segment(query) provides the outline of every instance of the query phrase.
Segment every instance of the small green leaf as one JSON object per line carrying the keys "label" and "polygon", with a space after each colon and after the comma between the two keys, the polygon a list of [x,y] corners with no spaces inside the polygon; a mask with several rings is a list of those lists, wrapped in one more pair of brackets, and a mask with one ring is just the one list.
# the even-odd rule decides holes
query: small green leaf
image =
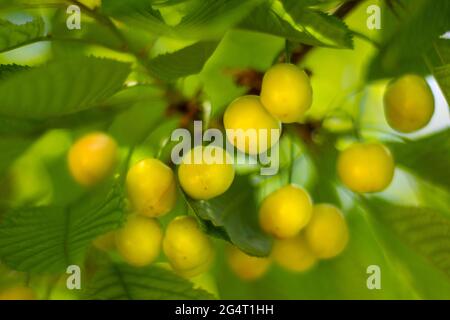
{"label": "small green leaf", "polygon": [[249,0],[245,1],[239,0],[202,0],[195,3],[197,4],[182,18],[179,24],[175,26],[174,31],[187,37],[192,38],[199,38],[203,39],[214,38],[221,35],[237,24],[248,15],[252,15],[255,7],[263,1],[261,0]]}
{"label": "small green leaf", "polygon": [[129,0],[125,2],[121,0],[107,0],[102,2],[102,6],[101,9],[104,14],[115,18],[128,24],[148,31],[155,34],[162,35],[171,33],[172,31],[170,26],[166,24],[159,10],[153,8],[151,3],[147,1],[135,0]]}
{"label": "small green leaf", "polygon": [[311,45],[330,47],[349,48],[353,46],[351,34],[345,23],[333,16],[331,16],[316,10],[295,7],[292,11],[287,12],[279,1],[269,1],[257,7],[239,26],[240,28],[274,35],[282,37],[294,42],[299,42]]}
{"label": "small green leaf", "polygon": [[[254,256],[266,256],[270,253],[272,242],[271,238],[262,232],[259,226],[258,219],[258,210],[256,200],[250,183],[247,177],[236,176],[232,185],[226,193],[220,196],[207,201],[199,200],[200,201],[187,198],[189,204],[199,218],[204,220],[208,220],[213,224],[207,224],[208,228],[214,227],[219,229],[211,234],[228,240],[245,252]],[[226,233],[226,238],[224,235],[224,230]]]}
{"label": "small green leaf", "polygon": [[396,163],[406,168],[423,179],[450,189],[450,171],[447,169],[450,162],[450,129],[446,129],[435,134],[416,140],[405,143],[391,143],[389,146],[394,156]]}
{"label": "small green leaf", "polygon": [[202,70],[204,65],[208,60],[215,50],[219,42],[211,41],[206,41],[204,42],[198,42],[175,52],[161,55],[154,58],[149,61],[148,66],[151,71],[157,78],[169,81],[179,78],[198,73]]}
{"label": "small green leaf", "polygon": [[98,236],[118,227],[122,222],[123,217],[122,202],[122,194],[118,187],[113,188],[108,184],[108,192],[101,192],[97,193],[90,191],[85,198],[67,207],[59,207],[55,206],[15,209],[7,213],[0,225],[0,260],[14,270],[36,273],[55,273],[63,271],[71,264],[80,264],[83,260],[86,250],[92,240]]}
{"label": "small green leaf", "polygon": [[107,99],[120,89],[130,70],[129,65],[118,61],[89,57],[73,56],[69,59],[52,61],[46,65],[17,73],[0,82],[0,96],[2,101],[1,115],[29,119],[42,119],[75,113],[95,106]]}
{"label": "small green leaf", "polygon": [[37,18],[31,21],[20,25],[14,24],[6,20],[0,19],[0,52],[14,49],[27,44],[45,35],[45,26],[44,22],[42,18]]}
{"label": "small green leaf", "polygon": [[122,264],[109,264],[97,273],[89,284],[86,294],[86,298],[90,299],[109,300],[184,300],[213,299],[213,296],[201,289],[195,289],[192,283],[185,279],[178,276],[171,271],[158,267],[153,266],[141,268],[137,268]]}

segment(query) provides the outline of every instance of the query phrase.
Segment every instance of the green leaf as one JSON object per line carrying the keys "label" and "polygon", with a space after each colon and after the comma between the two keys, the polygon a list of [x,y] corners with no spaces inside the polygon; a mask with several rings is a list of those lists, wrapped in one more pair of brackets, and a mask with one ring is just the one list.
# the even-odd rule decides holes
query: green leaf
{"label": "green leaf", "polygon": [[149,61],[148,66],[152,73],[159,79],[170,81],[179,78],[198,73],[202,70],[204,65],[208,60],[215,50],[219,42],[211,41],[206,41],[204,42],[198,42],[175,52],[161,55],[154,58]]}
{"label": "green leaf", "polygon": [[108,191],[98,193],[91,191],[81,200],[67,207],[59,207],[55,206],[15,209],[7,213],[5,218],[0,225],[0,260],[14,270],[36,273],[55,273],[63,271],[69,265],[82,263],[87,248],[93,239],[100,235],[118,227],[122,222],[123,217],[122,202],[122,191],[117,187],[112,188],[108,183]]}
{"label": "green leaf", "polygon": [[351,34],[345,23],[337,18],[315,10],[300,8],[287,12],[279,1],[268,1],[256,8],[239,26],[240,28],[279,36],[295,42],[299,42],[311,45],[328,47],[349,48],[353,46]]}
{"label": "green leaf", "polygon": [[118,61],[80,56],[64,60],[57,60],[39,67],[17,73],[0,82],[0,96],[2,97],[0,115],[32,119],[42,119],[75,113],[95,106],[107,99],[120,89],[130,70],[129,65]]}
{"label": "green leaf", "polygon": [[147,1],[135,0],[129,0],[125,2],[121,0],[103,0],[101,9],[104,14],[115,18],[128,24],[148,31],[155,34],[162,35],[171,33],[172,31],[170,26],[166,24],[159,10],[153,8],[151,3]]}
{"label": "green leaf", "polygon": [[[32,143],[31,139],[23,137],[0,137],[0,155],[1,153],[0,162],[0,177],[2,176],[16,158],[25,151],[28,146]],[[0,120],[0,125],[3,125],[1,121]]]}
{"label": "green leaf", "polygon": [[447,169],[450,162],[450,129],[446,129],[435,134],[416,140],[405,143],[392,143],[388,145],[393,153],[396,163],[406,168],[423,179],[450,189],[450,171]]}
{"label": "green leaf", "polygon": [[432,266],[441,271],[447,276],[447,280],[450,280],[450,220],[445,216],[449,214],[435,209],[424,207],[404,206],[396,205],[382,200],[374,199],[370,199],[367,203],[374,219],[377,220],[391,231],[399,239],[416,253],[424,257]]}
{"label": "green leaf", "polygon": [[[209,220],[212,224],[207,224],[208,228],[214,227],[219,229],[210,234],[221,237],[231,242],[247,253],[254,256],[266,256],[270,253],[272,242],[271,238],[262,232],[259,226],[258,219],[258,210],[256,200],[250,183],[247,177],[236,176],[232,185],[228,191],[224,194],[208,201],[198,200],[194,200],[187,197],[187,201],[198,217],[203,220]],[[225,231],[227,236],[223,236]]]}
{"label": "green leaf", "polygon": [[450,40],[446,39],[439,39],[433,43],[433,47],[427,55],[426,58],[427,63],[430,70],[433,74],[448,103],[450,103]]}
{"label": "green leaf", "polygon": [[44,22],[42,18],[37,18],[33,20],[24,24],[18,25],[5,20],[0,19],[0,52],[2,52],[14,49],[32,42],[37,39],[44,36],[45,32],[45,26]]}
{"label": "green leaf", "polygon": [[402,1],[405,7],[400,18],[402,22],[391,28],[383,28],[383,32],[388,33],[385,37],[380,51],[374,58],[370,65],[368,73],[369,79],[377,79],[385,77],[392,77],[406,73],[419,73],[423,74],[427,72],[424,60],[424,54],[428,52],[436,40],[448,30],[448,16],[450,16],[450,2],[446,0],[438,0],[434,1],[422,0],[412,0],[408,1]]}
{"label": "green leaf", "polygon": [[8,65],[0,65],[0,81],[1,81],[14,74],[17,72],[25,70],[27,70],[31,67],[14,64],[10,64]]}
{"label": "green leaf", "polygon": [[198,5],[194,5],[190,11],[184,16],[178,25],[174,29],[174,31],[190,38],[200,38],[204,39],[211,38],[215,38],[221,35],[237,24],[249,14],[253,14],[253,9],[263,1],[261,0],[249,0],[245,1],[239,0],[202,0],[195,3]]}
{"label": "green leaf", "polygon": [[137,268],[122,264],[109,264],[95,275],[87,288],[86,297],[90,299],[111,300],[182,300],[213,299],[213,296],[201,289],[195,289],[192,283],[185,279],[178,276],[171,271],[158,267],[153,266],[141,268]]}
{"label": "green leaf", "polygon": [[450,103],[450,64],[445,64],[447,65],[437,67],[433,69],[433,74],[441,89],[447,101],[447,103]]}
{"label": "green leaf", "polygon": [[346,24],[341,20],[333,15],[329,15],[317,10],[304,9],[300,10],[291,10],[289,12],[297,24],[305,28],[307,32],[324,46],[340,48],[353,48],[353,44],[352,35]]}

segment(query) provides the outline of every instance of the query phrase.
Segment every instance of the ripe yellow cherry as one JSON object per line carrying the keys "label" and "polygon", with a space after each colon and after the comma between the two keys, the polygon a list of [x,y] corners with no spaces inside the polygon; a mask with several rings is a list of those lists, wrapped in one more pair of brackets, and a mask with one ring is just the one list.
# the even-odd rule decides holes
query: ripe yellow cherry
{"label": "ripe yellow cherry", "polygon": [[333,205],[325,204],[319,204],[314,206],[312,218],[310,222],[305,229],[305,238],[309,247],[315,256],[322,259],[332,258],[340,254],[346,246],[349,238],[347,225],[344,217],[341,211]]}
{"label": "ripe yellow cherry", "polygon": [[211,264],[214,256],[213,247],[210,240],[201,230],[195,218],[187,216],[180,216],[169,222],[163,242],[163,250],[173,269],[180,274],[187,277],[192,277],[207,271]]}
{"label": "ripe yellow cherry", "polygon": [[229,249],[227,253],[228,263],[231,269],[240,279],[248,281],[255,280],[261,278],[267,271],[270,265],[270,259],[266,258],[256,257],[248,255],[236,247],[232,246]]}
{"label": "ripe yellow cherry", "polygon": [[217,196],[225,192],[231,185],[234,179],[235,172],[230,155],[226,151],[221,148],[213,146],[202,147],[198,146],[188,152],[183,158],[178,170],[179,181],[184,191],[191,197],[195,199],[207,200]]}
{"label": "ripe yellow cherry", "polygon": [[380,143],[355,143],[340,153],[338,160],[337,167],[338,174],[343,184],[353,191],[361,193],[370,192],[378,192],[384,190],[391,182],[393,178],[395,166],[394,161],[389,149]]}
{"label": "ripe yellow cherry", "polygon": [[112,173],[118,161],[118,152],[117,145],[114,139],[105,133],[95,132],[86,135],[77,140],[70,149],[68,155],[68,165],[72,176],[78,183],[84,186],[92,186],[102,181]]}
{"label": "ripe yellow cherry", "polygon": [[163,232],[159,223],[156,219],[144,217],[139,215],[131,215],[128,219],[125,225],[115,233],[116,247],[119,253],[128,264],[139,267],[145,266],[151,264],[159,255],[163,236]]}
{"label": "ripe yellow cherry", "polygon": [[303,235],[300,234],[296,236],[291,238],[280,240],[276,240],[273,247],[271,256],[278,264],[288,270],[296,272],[302,272],[308,270],[314,266],[317,260],[315,256],[312,252],[305,240]]}
{"label": "ripe yellow cherry", "polygon": [[281,131],[280,123],[264,108],[258,96],[247,95],[236,99],[229,105],[224,114],[223,120],[225,129],[227,130],[227,138],[236,148],[243,152],[250,154],[258,154],[264,152],[275,144],[279,139]]}
{"label": "ripe yellow cherry", "polygon": [[157,217],[168,213],[174,207],[176,200],[176,181],[172,170],[158,159],[149,158],[140,161],[131,167],[127,174],[126,185],[129,199],[134,210],[139,214],[150,217]]}
{"label": "ripe yellow cherry", "polygon": [[31,288],[23,286],[15,286],[17,287],[12,287],[4,290],[0,292],[0,300],[35,300],[36,298],[34,291]]}
{"label": "ripe yellow cherry", "polygon": [[262,229],[267,233],[272,235],[277,238],[282,239],[292,237],[298,234],[302,228],[306,226],[311,217],[313,204],[310,196],[307,191],[300,187],[293,185],[288,185],[279,189],[272,193],[263,200],[259,212],[259,221]]}
{"label": "ripe yellow cherry", "polygon": [[384,97],[384,107],[386,119],[390,126],[394,129],[401,132],[406,133],[412,132],[420,129],[426,126],[431,119],[434,112],[434,98],[431,90],[427,83],[422,77],[412,74],[408,74],[394,80],[387,86]]}
{"label": "ripe yellow cherry", "polygon": [[303,70],[292,64],[277,64],[269,69],[265,74],[263,79],[261,91],[261,101],[265,108],[276,118],[285,123],[290,123],[299,121],[312,104],[312,89],[309,78]]}

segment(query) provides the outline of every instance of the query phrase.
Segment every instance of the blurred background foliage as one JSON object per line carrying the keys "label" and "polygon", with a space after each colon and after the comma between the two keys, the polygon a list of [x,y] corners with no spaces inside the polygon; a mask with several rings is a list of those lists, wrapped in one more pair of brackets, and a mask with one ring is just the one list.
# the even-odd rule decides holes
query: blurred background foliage
{"label": "blurred background foliage", "polygon": [[[450,133],[449,125],[450,71],[449,31],[450,3],[446,0],[340,0],[112,0],[90,1],[0,0],[0,288],[19,283],[29,283],[41,298],[66,299],[89,298],[140,298],[325,299],[450,299]],[[313,105],[302,123],[287,127],[280,143],[280,172],[277,176],[263,178],[256,175],[257,167],[237,168],[239,176],[226,194],[207,203],[187,201],[180,193],[175,209],[161,220],[165,224],[176,215],[189,213],[196,214],[207,232],[216,238],[217,255],[214,267],[210,272],[189,281],[171,274],[162,256],[156,266],[140,269],[124,266],[114,253],[107,254],[92,247],[91,243],[96,237],[121,225],[124,214],[123,190],[121,184],[111,180],[92,190],[85,190],[74,182],[67,171],[66,153],[74,139],[91,130],[106,130],[117,140],[121,148],[122,162],[117,173],[123,172],[130,154],[132,163],[146,156],[155,156],[169,162],[171,144],[168,140],[172,131],[179,126],[191,128],[193,119],[203,119],[212,127],[222,128],[221,119],[224,109],[234,98],[246,93],[258,93],[263,72],[275,62],[283,60],[286,40],[295,62],[310,74],[314,94]],[[316,202],[332,202],[343,209],[350,229],[350,244],[341,256],[321,263],[306,273],[292,273],[273,265],[266,276],[253,282],[243,282],[230,272],[224,257],[225,238],[254,255],[267,255],[272,242],[256,227],[256,207],[264,196],[287,182],[289,178],[310,190]],[[376,139],[385,141],[393,152],[397,165],[394,181],[386,191],[369,196],[359,196],[345,189],[335,177],[336,152],[357,139]],[[389,128],[382,113],[384,87],[391,78],[408,72],[418,73],[426,77],[435,97],[436,111],[431,122],[425,129],[413,134],[400,134]],[[83,291],[65,290],[65,266],[73,263],[83,265]],[[382,290],[368,290],[366,267],[377,264],[382,269]],[[71,3],[81,7],[81,30],[69,30],[66,26],[67,8]],[[366,23],[370,4],[381,7],[381,29],[369,30]]]}

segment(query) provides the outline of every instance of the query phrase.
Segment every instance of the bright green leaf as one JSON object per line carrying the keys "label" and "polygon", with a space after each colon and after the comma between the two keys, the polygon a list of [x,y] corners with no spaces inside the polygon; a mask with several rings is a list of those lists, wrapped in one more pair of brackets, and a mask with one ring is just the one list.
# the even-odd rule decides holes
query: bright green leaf
{"label": "bright green leaf", "polygon": [[450,161],[450,128],[437,133],[423,138],[405,143],[391,143],[389,146],[394,155],[396,163],[406,168],[423,179],[450,189],[450,172],[448,168]]}
{"label": "bright green leaf", "polygon": [[261,3],[263,0],[249,0],[245,1],[239,0],[202,0],[196,2],[197,5],[193,6],[189,13],[184,16],[178,25],[174,29],[175,32],[180,33],[190,38],[214,38],[221,35],[238,23],[249,14],[253,15],[255,6]]}
{"label": "bright green leaf", "polygon": [[42,18],[37,18],[31,21],[20,25],[14,24],[6,20],[0,20],[0,52],[2,52],[16,48],[31,43],[40,38],[44,36],[45,32],[45,26],[44,22]]}
{"label": "bright green leaf", "polygon": [[161,300],[165,299],[170,300],[182,300],[213,299],[213,296],[201,289],[195,289],[192,283],[168,270],[158,267],[153,266],[141,268],[137,268],[122,264],[109,264],[98,272],[94,277],[87,288],[86,297],[90,299],[109,300]]}
{"label": "bright green leaf", "polygon": [[335,17],[313,10],[308,9],[294,10],[291,12],[286,12],[282,5],[279,1],[269,1],[256,8],[239,26],[241,28],[258,32],[266,33],[282,37],[295,42],[299,42],[312,45],[331,47],[335,47],[352,48],[352,43],[351,34],[344,22]]}
{"label": "bright green leaf", "polygon": [[92,240],[98,236],[118,227],[122,222],[123,216],[121,191],[117,186],[107,192],[96,193],[91,191],[84,198],[68,207],[60,207],[54,206],[17,209],[8,212],[0,225],[0,258],[2,262],[15,270],[36,273],[56,273],[65,270],[69,265],[82,263],[86,250]]}
{"label": "bright green leaf", "polygon": [[130,65],[111,60],[88,57],[70,57],[70,59],[53,61],[45,65],[15,74],[0,83],[1,108],[0,113],[2,115],[22,118],[41,119],[69,114],[88,109],[102,102],[120,89],[130,70]]}
{"label": "bright green leaf", "polygon": [[154,58],[149,61],[148,66],[151,71],[157,78],[169,81],[175,80],[179,78],[198,73],[202,70],[205,63],[206,63],[217,47],[218,43],[213,41],[206,41],[204,42],[198,42],[175,52],[161,55]]}
{"label": "bright green leaf", "polygon": [[425,207],[419,207],[399,205],[376,199],[371,199],[366,202],[373,219],[379,223],[394,236],[397,243],[398,240],[434,268],[435,273],[440,274],[447,279],[450,277],[450,220],[446,217],[447,214],[436,209]]}

